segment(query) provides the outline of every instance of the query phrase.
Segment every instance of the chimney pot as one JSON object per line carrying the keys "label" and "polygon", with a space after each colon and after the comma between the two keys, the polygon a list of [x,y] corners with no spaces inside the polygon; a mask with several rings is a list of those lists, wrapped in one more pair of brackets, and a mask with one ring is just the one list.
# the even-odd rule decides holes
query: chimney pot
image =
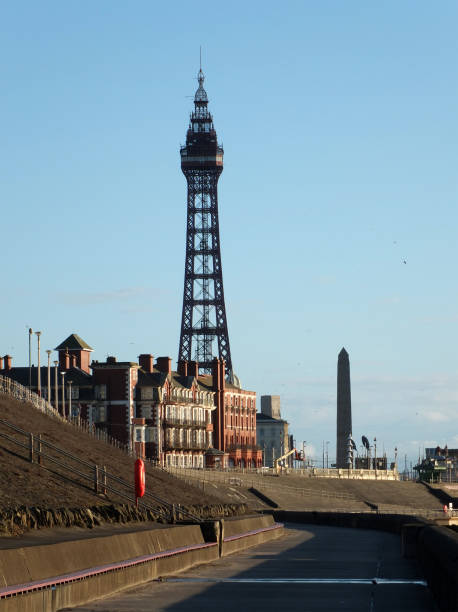
{"label": "chimney pot", "polygon": [[138,356],[139,362],[139,364],[142,369],[149,373],[153,372],[154,356],[150,354],[142,354]]}
{"label": "chimney pot", "polygon": [[179,360],[178,363],[178,373],[182,376],[187,377],[188,375],[188,362],[185,360]]}
{"label": "chimney pot", "polygon": [[172,374],[171,373],[171,365],[172,361],[170,357],[164,357],[158,357],[156,363],[156,368],[160,371],[168,375]]}
{"label": "chimney pot", "polygon": [[5,355],[3,359],[4,359],[4,370],[6,371],[10,371],[12,367],[12,357],[9,355]]}
{"label": "chimney pot", "polygon": [[196,361],[190,361],[188,364],[188,376],[192,376],[198,379],[199,375],[199,369],[198,362]]}

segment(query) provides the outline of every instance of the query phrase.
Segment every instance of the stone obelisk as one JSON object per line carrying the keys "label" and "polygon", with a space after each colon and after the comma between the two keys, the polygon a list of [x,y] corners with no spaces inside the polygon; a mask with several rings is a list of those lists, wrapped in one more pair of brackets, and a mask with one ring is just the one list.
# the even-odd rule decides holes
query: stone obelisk
{"label": "stone obelisk", "polygon": [[350,368],[349,355],[343,347],[338,356],[337,375],[337,445],[336,468],[348,468],[348,455],[349,437],[352,432],[351,403]]}

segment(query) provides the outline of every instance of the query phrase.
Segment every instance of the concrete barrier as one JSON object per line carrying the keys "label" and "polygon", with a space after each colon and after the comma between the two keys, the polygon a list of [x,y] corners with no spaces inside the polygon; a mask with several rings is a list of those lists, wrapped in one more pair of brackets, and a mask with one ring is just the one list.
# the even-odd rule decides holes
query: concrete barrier
{"label": "concrete barrier", "polygon": [[54,612],[62,608],[80,605],[123,589],[129,588],[168,574],[175,574],[199,564],[211,562],[223,555],[230,554],[279,536],[283,526],[275,523],[272,516],[266,515],[229,520],[208,521],[200,525],[185,525],[60,542],[54,544],[7,549],[0,551],[0,612],[7,612]]}
{"label": "concrete barrier", "polygon": [[223,556],[237,552],[264,542],[281,536],[283,532],[283,524],[275,522],[273,516],[269,514],[259,516],[230,520],[222,521],[222,528],[220,546],[220,554]]}
{"label": "concrete barrier", "polygon": [[53,612],[63,607],[79,605],[125,588],[134,586],[168,573],[176,573],[198,564],[212,561],[219,557],[218,542],[205,542],[200,525],[188,525],[159,529],[154,529],[87,539],[82,539],[41,546],[33,546],[2,550],[0,556],[0,610],[23,612],[42,610]]}
{"label": "concrete barrier", "polygon": [[407,515],[348,512],[308,511],[291,511],[275,510],[271,512],[275,520],[282,522],[292,522],[343,527],[347,527],[382,530],[398,534],[400,534],[403,523],[415,521],[415,517]]}
{"label": "concrete barrier", "polygon": [[393,515],[354,513],[309,512],[273,511],[272,513],[276,520],[301,523],[372,529],[387,531],[400,535],[401,553],[407,558],[416,558],[439,607],[442,612],[458,612],[458,533],[450,527],[437,526],[428,521],[405,515]]}
{"label": "concrete barrier", "polygon": [[448,612],[458,612],[458,534],[450,528],[434,526],[426,526],[418,532],[417,543],[417,552],[418,558],[429,585],[441,610]]}

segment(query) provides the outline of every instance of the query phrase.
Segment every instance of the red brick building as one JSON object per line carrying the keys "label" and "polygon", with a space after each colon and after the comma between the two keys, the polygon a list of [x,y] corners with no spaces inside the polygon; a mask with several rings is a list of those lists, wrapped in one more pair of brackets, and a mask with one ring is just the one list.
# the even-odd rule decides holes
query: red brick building
{"label": "red brick building", "polygon": [[242,389],[239,380],[235,380],[236,384],[228,382],[225,375],[225,362],[215,359],[213,363],[212,381],[216,394],[215,439],[215,447],[228,453],[228,467],[261,467],[263,463],[262,450],[257,446],[256,433],[256,392]]}
{"label": "red brick building", "polygon": [[[177,371],[173,371],[170,357],[158,357],[155,363],[152,354],[139,355],[139,362],[118,362],[115,357],[108,357],[105,362],[89,361],[93,349],[76,334],[72,334],[58,346],[58,365],[52,368],[51,387],[47,389],[47,366],[41,367],[42,394],[56,406],[55,378],[57,373],[57,397],[59,410],[62,415],[62,380],[65,384],[66,417],[69,417],[70,393],[72,418],[80,417],[96,428],[103,430],[133,450],[138,456],[155,460],[161,464],[182,467],[199,467],[218,465],[224,467],[260,467],[262,463],[262,451],[256,446],[256,394],[226,380],[224,362],[214,358],[212,375],[200,375],[197,362],[179,362]],[[5,359],[1,373],[28,387],[29,367],[13,368],[9,357]],[[32,391],[37,389],[37,368],[32,367]]]}
{"label": "red brick building", "polygon": [[136,394],[137,416],[144,419],[145,428],[142,434],[136,426],[136,436],[144,436],[146,457],[155,457],[163,465],[182,467],[205,467],[205,454],[213,445],[213,433],[212,414],[215,409],[213,391],[205,385],[201,384],[192,367],[188,368],[186,363],[179,363],[178,371],[172,371],[170,357],[159,357],[154,365],[153,355],[143,354],[139,357],[140,368]]}

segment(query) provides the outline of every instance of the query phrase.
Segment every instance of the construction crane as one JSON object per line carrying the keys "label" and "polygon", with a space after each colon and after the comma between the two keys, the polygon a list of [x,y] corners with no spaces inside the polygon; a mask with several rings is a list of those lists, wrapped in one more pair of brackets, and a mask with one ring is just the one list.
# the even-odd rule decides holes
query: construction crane
{"label": "construction crane", "polygon": [[280,463],[283,461],[293,453],[296,453],[295,458],[298,459],[300,458],[300,454],[295,447],[289,451],[276,459],[275,458],[274,467],[276,472],[280,471],[279,470],[279,467],[281,467]]}

